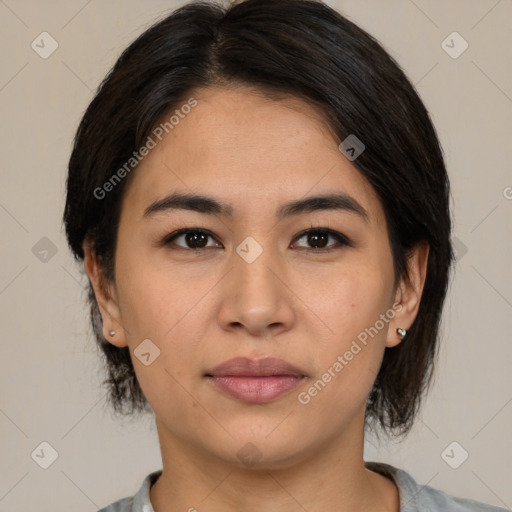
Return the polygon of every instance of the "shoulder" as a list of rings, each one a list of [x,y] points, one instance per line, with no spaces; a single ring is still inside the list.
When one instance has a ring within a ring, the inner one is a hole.
[[[449,495],[442,491],[426,486],[419,491],[417,499],[417,503],[419,507],[427,507],[427,510],[437,511],[462,512],[502,512],[507,509],[490,505],[470,499],[457,497]]]
[[[156,481],[161,474],[163,470],[158,470],[146,476],[143,481],[142,484],[137,492],[134,496],[123,498],[99,510],[98,512],[155,512],[150,501],[150,488]]]
[[[456,497],[439,490],[426,485],[418,485],[411,475],[404,471],[387,464],[381,463],[367,462],[366,467],[371,470],[392,478],[399,489],[400,499],[400,512],[499,512],[505,512],[507,509],[490,505],[470,499]]]
[[[132,512],[133,504],[133,497],[128,497],[119,500],[105,507],[97,512]]]

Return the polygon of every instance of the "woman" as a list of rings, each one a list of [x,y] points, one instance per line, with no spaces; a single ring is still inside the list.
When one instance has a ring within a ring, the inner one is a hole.
[[[438,139],[425,108],[400,68],[373,38],[321,2],[306,0],[249,0],[227,7],[205,2],[189,3],[146,31],[121,56],[84,115],[70,159],[65,221],[70,248],[83,263],[90,281],[91,321],[108,365],[110,400],[116,412],[154,412],[164,468],[147,476],[137,494],[106,507],[102,511],[166,512],[182,510],[351,511],[467,511],[500,509],[420,486],[405,472],[386,464],[363,461],[364,429],[379,427],[391,435],[409,432],[432,373],[441,316],[453,257],[450,239],[449,183]]]

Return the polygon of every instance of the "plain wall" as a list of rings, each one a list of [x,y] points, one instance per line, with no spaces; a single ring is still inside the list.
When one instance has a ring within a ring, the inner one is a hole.
[[[162,467],[158,441],[151,416],[140,422],[116,422],[105,405],[100,360],[90,334],[83,277],[68,250],[61,225],[67,163],[77,125],[98,84],[128,44],[155,20],[182,3],[161,0],[51,1],[0,1],[0,38],[3,54],[0,74],[1,148],[0,226],[1,230],[0,303],[2,346],[0,385],[0,512],[24,512],[35,510],[88,512],[136,492],[147,473]],[[365,0],[328,1],[382,42],[408,74],[431,113],[443,146],[452,184],[456,245],[460,253],[446,306],[441,351],[434,384],[411,434],[399,443],[380,443],[368,438],[365,459],[388,462],[409,471],[417,481],[459,495],[510,508],[512,504],[511,466],[512,454],[512,336],[512,236],[512,142],[512,3],[508,0]],[[60,45],[46,60],[31,48],[32,41],[46,30]],[[452,469],[440,455],[455,440],[470,456],[458,469]],[[455,60],[440,45],[455,30],[470,44],[467,50]],[[58,459],[44,470],[30,456],[44,440],[58,452]]]

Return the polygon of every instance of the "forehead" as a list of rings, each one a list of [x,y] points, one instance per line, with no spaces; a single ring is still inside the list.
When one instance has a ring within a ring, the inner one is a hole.
[[[357,198],[377,223],[382,222],[383,212],[375,191],[363,175],[338,149],[340,141],[323,116],[314,106],[298,98],[290,97],[277,100],[266,97],[260,91],[243,87],[197,89],[189,95],[198,103],[194,108],[181,110],[179,105],[162,117],[159,123],[165,123],[174,114],[172,129],[168,129],[147,156],[141,161],[125,194],[125,200],[143,210],[148,204],[174,191],[199,193],[224,199],[234,205],[234,213],[257,209],[275,202],[276,206],[286,200],[335,191],[345,193]]]

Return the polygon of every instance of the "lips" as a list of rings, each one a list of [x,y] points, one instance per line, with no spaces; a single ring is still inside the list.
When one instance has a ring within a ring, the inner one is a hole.
[[[259,359],[252,359],[244,357],[239,357],[227,361],[218,366],[207,371],[204,376],[220,391],[238,400],[250,403],[265,403],[274,400],[290,391],[299,385],[307,377],[302,371],[283,360],[270,357]]]

